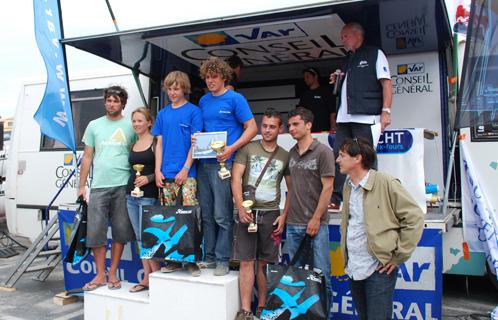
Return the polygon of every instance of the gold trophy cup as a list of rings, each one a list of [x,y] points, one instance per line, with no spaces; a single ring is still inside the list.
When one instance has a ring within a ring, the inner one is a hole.
[[[225,142],[220,140],[218,141],[212,141],[210,145],[211,149],[217,153],[218,155],[222,153],[224,150],[225,146]],[[220,162],[220,169],[218,172],[219,177],[222,179],[230,178],[231,177],[231,173],[230,172],[226,167],[224,162]]]
[[[143,197],[144,193],[138,186],[135,186],[134,190],[131,191],[131,196],[136,197]],[[136,171],[136,178],[137,178],[142,175],[139,173],[144,169],[144,165],[140,164],[135,164],[132,166],[135,171]]]
[[[252,211],[251,209],[254,204],[255,203],[251,200],[246,200],[242,202],[242,205],[246,212],[250,214],[252,213]],[[257,232],[258,227],[256,222],[255,222],[253,218],[253,222],[250,223],[248,227],[248,231],[249,233],[253,233]]]

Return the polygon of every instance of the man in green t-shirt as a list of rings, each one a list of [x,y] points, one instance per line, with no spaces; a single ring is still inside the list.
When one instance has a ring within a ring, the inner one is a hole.
[[[267,263],[278,263],[278,257],[280,242],[280,236],[283,230],[290,197],[290,174],[288,170],[288,152],[277,145],[278,134],[282,131],[282,121],[280,113],[270,107],[265,111],[261,125],[262,140],[252,141],[238,151],[233,163],[231,184],[233,196],[238,213],[238,217],[234,232],[234,259],[240,261],[239,283],[242,309],[237,313],[236,320],[252,320],[251,304],[252,290],[254,283],[254,263],[257,262],[256,280],[258,285],[258,295],[259,301],[256,314],[257,318],[265,304],[267,291],[266,280],[263,270]],[[243,194],[243,185],[245,194],[248,187],[254,189],[254,203],[249,214],[242,205],[244,198],[248,196]],[[285,177],[288,193],[282,215],[279,208],[281,194],[280,185],[283,177]],[[257,224],[257,230],[250,233],[248,229],[251,223]]]
[[[104,99],[106,115],[90,122],[85,131],[83,138],[85,146],[80,168],[79,195],[86,199],[86,183],[90,168],[93,162],[93,173],[90,193],[88,203],[88,217],[86,246],[92,248],[95,259],[97,273],[93,280],[83,286],[84,291],[90,291],[107,284],[109,289],[121,289],[121,284],[117,276],[117,269],[125,244],[134,240],[134,234],[128,215],[126,205],[126,187],[130,173],[128,159],[129,147],[136,137],[130,120],[122,115],[128,96],[126,90],[119,86],[111,86],[104,91]],[[111,263],[107,280],[105,263],[108,223],[110,219],[112,230]]]

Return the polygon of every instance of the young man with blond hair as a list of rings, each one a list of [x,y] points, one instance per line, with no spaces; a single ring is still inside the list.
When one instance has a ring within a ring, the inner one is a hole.
[[[164,88],[167,93],[170,103],[160,111],[151,132],[157,139],[155,170],[156,184],[162,191],[160,195],[164,205],[174,205],[181,187],[183,198],[183,206],[193,206],[199,204],[196,197],[197,187],[196,178],[197,174],[196,165],[192,158],[191,135],[202,130],[202,121],[200,109],[185,98],[190,92],[191,85],[187,74],[180,71],[171,71],[164,80]],[[167,265],[160,270],[163,272],[172,272],[182,268],[182,262],[169,261]],[[200,271],[195,263],[188,263],[187,267],[191,272],[193,276],[200,276]]]

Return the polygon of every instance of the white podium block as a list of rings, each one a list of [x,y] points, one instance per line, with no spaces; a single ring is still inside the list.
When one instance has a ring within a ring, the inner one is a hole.
[[[238,281],[238,272],[231,271],[227,276],[213,276],[213,269],[202,269],[201,277],[193,277],[185,270],[177,271],[173,273],[164,273],[156,272],[150,275],[149,282],[150,290],[131,294],[128,290],[135,284],[122,281],[122,288],[118,290],[110,290],[105,286],[89,292],[85,292],[84,299],[84,318],[90,320],[135,320],[139,319],[196,320],[200,319],[217,320],[233,320],[240,307],[240,301]]]
[[[150,304],[152,315],[161,315],[161,318],[166,319],[196,320],[201,319],[224,320],[233,320],[240,307],[240,301],[238,281],[238,272],[230,271],[229,275],[221,276],[213,276],[213,269],[201,269],[202,273],[200,277],[192,277],[188,271],[179,271],[172,273],[155,273],[150,275]]]
[[[110,290],[106,287],[99,288],[93,291],[85,292],[84,297],[84,319],[95,320],[103,319],[108,320],[133,320],[142,319],[144,314],[150,314],[149,292],[145,291],[137,293],[129,293],[129,289],[135,284],[126,282],[121,282],[122,288],[118,290]]]

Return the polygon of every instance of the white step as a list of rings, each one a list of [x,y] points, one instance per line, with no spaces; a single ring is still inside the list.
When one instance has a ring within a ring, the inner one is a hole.
[[[93,291],[85,292],[84,297],[84,315],[85,319],[92,320],[104,319],[107,320],[128,320],[145,319],[141,317],[145,314],[150,314],[149,293],[150,292],[146,291],[135,293],[130,293],[129,289],[135,284],[127,282],[121,282],[122,288],[118,290],[110,290],[105,286],[97,289]]]
[[[213,269],[201,269],[202,273],[200,277],[192,277],[187,271],[183,271],[171,273],[155,273],[150,276],[150,286],[154,288],[150,293],[150,301],[153,314],[158,315],[164,315],[163,319],[171,319],[194,320],[202,319],[223,320],[233,320],[240,306],[240,302],[238,280],[238,272],[231,271],[227,276],[213,276]]]
[[[121,290],[109,290],[106,286],[90,292],[85,292],[84,309],[85,319],[125,320],[150,319],[160,318],[166,320],[196,320],[200,319],[213,320],[233,320],[240,307],[240,302],[238,282],[238,272],[230,271],[229,275],[218,277],[213,275],[213,269],[202,269],[201,277],[193,277],[186,271],[179,271],[172,273],[163,273],[157,272],[150,275],[150,290],[137,293],[127,292],[134,283],[122,282]]]

